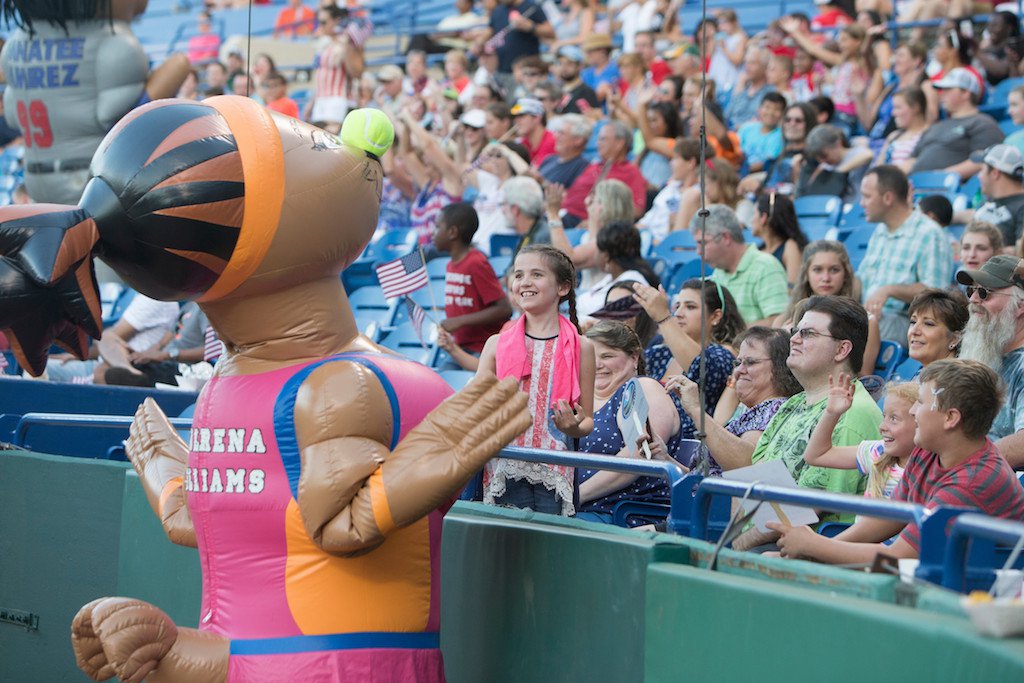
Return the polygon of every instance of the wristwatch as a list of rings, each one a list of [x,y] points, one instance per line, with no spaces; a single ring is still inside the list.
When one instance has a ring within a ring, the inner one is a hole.
[[[168,351],[169,360],[176,361],[178,360],[180,354],[180,350],[176,347]]]

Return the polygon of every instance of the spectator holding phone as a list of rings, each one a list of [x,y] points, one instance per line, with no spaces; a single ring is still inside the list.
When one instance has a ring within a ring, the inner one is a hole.
[[[600,118],[601,113],[597,96],[593,88],[581,79],[581,70],[584,59],[583,51],[575,45],[570,45],[559,48],[556,59],[554,73],[562,84],[562,96],[555,108],[555,112],[559,114],[583,114],[593,118]]]

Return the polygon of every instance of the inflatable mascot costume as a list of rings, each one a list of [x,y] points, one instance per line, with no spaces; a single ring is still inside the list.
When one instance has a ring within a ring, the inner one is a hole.
[[[10,126],[20,130],[25,143],[25,186],[34,202],[76,203],[88,179],[90,159],[106,133],[120,119],[138,104],[175,95],[191,68],[184,54],[172,54],[150,74],[148,56],[130,29],[129,22],[144,11],[148,0],[1,0],[3,15],[8,25],[13,22],[19,27],[5,45],[0,60],[8,84],[3,96],[4,114]]]
[[[198,547],[204,580],[199,630],[178,628],[156,606],[126,598],[103,598],[82,607],[71,628],[79,667],[97,681],[116,675],[126,681],[440,681],[444,677],[439,644],[439,544],[443,512],[471,476],[530,423],[525,397],[512,381],[477,379],[456,395],[429,368],[390,354],[359,335],[338,275],[367,245],[377,222],[382,181],[379,159],[394,139],[391,124],[380,111],[358,110],[348,114],[340,141],[316,128],[268,111],[250,99],[227,96],[196,103],[167,99],[137,108],[115,126],[97,150],[80,206],[30,205],[0,209],[0,322],[24,365],[39,374],[53,339],[81,355],[88,335],[97,336],[99,312],[90,256],[96,254],[147,296],[168,300],[197,298],[228,350],[196,405],[189,445],[183,442],[151,399],[138,409],[126,450],[171,541]]]

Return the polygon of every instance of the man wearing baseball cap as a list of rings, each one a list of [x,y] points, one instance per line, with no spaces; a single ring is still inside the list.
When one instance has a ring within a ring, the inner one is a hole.
[[[511,109],[516,128],[520,135],[519,142],[524,145],[529,153],[531,165],[536,169],[544,159],[555,152],[555,139],[553,134],[545,128],[545,111],[543,105],[539,100],[531,98],[520,98]]]
[[[978,112],[978,107],[982,94],[982,84],[974,74],[961,66],[951,70],[932,85],[939,92],[940,103],[949,116],[932,124],[925,130],[912,153],[910,173],[922,171],[939,170],[956,173],[965,180],[981,171],[982,164],[969,158],[973,152],[984,150],[1002,141],[1005,136],[992,116]]]
[[[957,273],[957,281],[966,286],[970,302],[969,309],[970,315],[962,340],[960,357],[981,362],[1000,373],[1006,389],[1006,399],[987,434],[1014,468],[1024,467],[1024,374],[1021,370],[1021,364],[1024,359],[1024,259],[1004,254],[991,257],[979,270],[964,270]]]
[[[1003,144],[997,144],[986,150],[972,154],[971,161],[981,163],[982,168],[978,175],[982,193],[987,201],[975,210],[965,210],[954,215],[954,222],[965,224],[973,220],[991,223],[1001,230],[1006,249],[1012,252],[1024,229],[1024,157],[1015,146]]]
[[[562,99],[556,104],[555,111],[559,114],[590,114],[594,117],[600,117],[602,113],[599,107],[600,103],[594,90],[581,79],[582,66],[585,61],[583,51],[577,45],[566,45],[558,48],[555,65],[554,72],[562,84]]]

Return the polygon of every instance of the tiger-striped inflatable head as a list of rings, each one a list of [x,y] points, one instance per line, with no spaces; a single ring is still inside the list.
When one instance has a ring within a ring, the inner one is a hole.
[[[154,298],[209,301],[340,272],[362,251],[376,227],[382,178],[379,160],[361,150],[346,146],[320,129],[270,112],[247,98],[215,97],[200,103],[164,100],[138,108],[116,125],[101,145],[91,167],[93,176],[79,204],[97,221],[100,240],[96,252],[133,287]]]
[[[155,299],[215,302],[270,292],[321,278],[335,277],[362,252],[377,226],[383,175],[379,159],[370,151],[348,144],[316,127],[271,112],[247,97],[223,96],[199,102],[161,99],[132,111],[108,133],[92,160],[90,180],[77,207],[50,205],[0,208],[0,329],[6,330],[20,360],[35,373],[45,365],[46,350],[54,340],[79,355],[90,337],[100,335],[99,307],[91,256],[99,255],[133,288]]]

